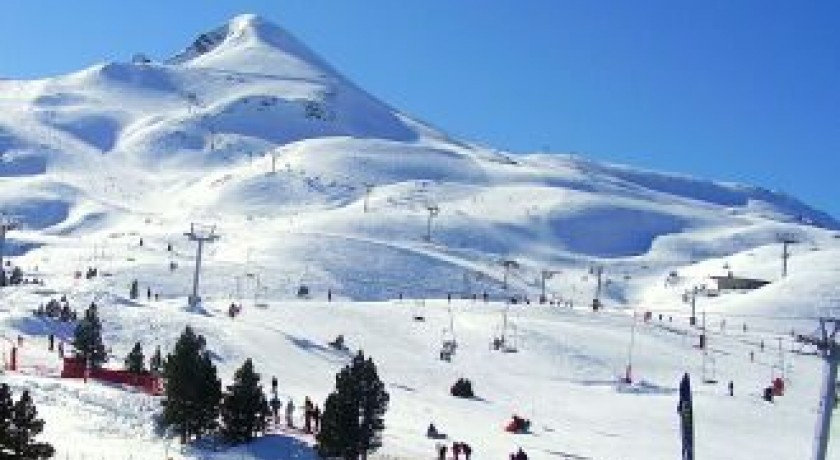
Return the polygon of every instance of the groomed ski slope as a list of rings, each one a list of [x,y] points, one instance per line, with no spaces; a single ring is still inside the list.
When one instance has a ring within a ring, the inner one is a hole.
[[[502,458],[521,445],[531,458],[664,459],[679,456],[676,386],[685,371],[694,377],[698,459],[789,459],[807,456],[813,435],[821,371],[817,357],[791,354],[790,332],[811,333],[824,308],[837,306],[840,241],[837,220],[784,194],[753,187],[605,164],[576,155],[516,154],[462,142],[382,103],[348,81],[280,28],[250,14],[207,33],[181,54],[162,62],[98,64],[74,74],[35,81],[0,80],[0,212],[16,216],[24,226],[9,233],[5,253],[45,286],[0,289],[0,334],[9,341],[23,335],[22,372],[2,375],[17,389],[30,388],[47,423],[45,438],[56,444],[59,458],[208,458],[313,458],[305,440],[278,434],[246,447],[215,452],[202,445],[179,449],[154,430],[157,399],[110,386],[55,379],[59,363],[45,348],[48,333],[70,338],[71,328],[35,318],[31,311],[63,293],[79,312],[94,299],[100,307],[113,366],[119,366],[132,345],[140,340],[148,356],[158,344],[166,351],[188,323],[206,335],[226,385],[244,358],[251,357],[266,382],[276,374],[283,396],[323,402],[347,356],[325,347],[339,333],[375,359],[392,398],[381,455],[404,459],[431,458],[434,443],[423,436],[429,423],[474,447],[476,459]],[[702,383],[702,358],[682,293],[728,271],[773,282],[759,291],[698,298],[698,308],[705,310],[716,385]],[[548,295],[575,307],[512,306],[507,317],[517,340],[518,353],[490,351],[491,337],[499,332],[506,297],[538,297],[542,270],[557,271],[546,283]],[[222,239],[206,248],[202,276],[203,311],[186,310],[196,249],[183,236],[192,223],[214,225]],[[789,392],[772,406],[760,400],[760,392],[779,371],[778,337],[782,337]],[[447,394],[458,377],[471,378],[480,400],[462,401]],[[513,412],[533,420],[532,435],[512,435],[501,430]],[[780,235],[796,238],[788,277],[780,279]],[[632,356],[636,385],[617,385],[627,363],[634,312],[638,321]],[[450,364],[437,357],[451,319],[459,349]],[[603,311],[589,310],[595,290],[592,266],[604,267]],[[128,287],[133,279],[161,296],[159,301],[128,301]],[[72,273],[94,266],[104,275],[93,280],[75,280]],[[232,321],[226,314],[230,302],[244,303],[244,313]],[[312,299],[295,298],[301,284],[311,288]],[[505,285],[504,260],[517,262]],[[727,396],[725,383],[735,381],[735,397]],[[465,293],[478,294],[479,302],[458,298]],[[654,320],[643,324],[640,317],[649,310]],[[429,206],[440,209],[429,225]]]
[[[627,362],[632,316],[628,310],[610,309],[596,313],[585,307],[510,306],[508,319],[515,336],[518,353],[490,351],[490,339],[499,329],[505,304],[456,299],[450,304],[458,349],[451,363],[437,359],[442,339],[449,337],[449,305],[445,299],[420,303],[414,300],[378,302],[328,302],[322,297],[302,301],[244,300],[244,312],[234,320],[227,317],[228,298],[211,299],[201,313],[187,311],[185,298],[131,302],[109,280],[75,281],[61,271],[45,277],[48,285],[69,293],[72,305],[83,305],[99,295],[106,338],[117,366],[136,340],[148,349],[169,348],[187,323],[205,334],[225,382],[246,357],[252,357],[267,381],[274,374],[280,380],[281,395],[300,403],[305,395],[322,402],[330,390],[335,372],[348,361],[350,355],[330,349],[326,343],[341,332],[352,349],[360,348],[375,358],[392,399],[382,454],[400,458],[429,458],[434,443],[423,436],[430,421],[452,438],[472,443],[478,458],[499,458],[520,445],[534,458],[564,458],[562,453],[596,459],[673,458],[679,450],[675,386],[684,371],[694,376],[698,456],[719,459],[797,459],[810,448],[818,397],[819,359],[790,353],[793,343],[784,331],[814,324],[787,318],[807,315],[818,302],[802,301],[799,289],[810,289],[815,299],[831,297],[831,291],[814,291],[811,277],[837,277],[837,246],[792,258],[792,275],[767,293],[729,294],[705,302],[713,362],[706,371],[721,383],[702,384],[702,353],[695,348],[698,333],[687,326],[688,308],[675,300],[649,323],[638,320],[632,358],[636,385],[617,384]],[[25,375],[7,374],[3,378],[19,388],[30,387],[48,424],[45,437],[56,443],[60,458],[161,458],[167,443],[155,434],[152,417],[158,402],[153,398],[100,384],[66,381],[43,375],[59,365],[46,351],[46,333],[68,334],[52,322],[33,318],[28,309],[42,299],[36,288],[4,289],[3,336],[25,335],[21,356]],[[760,399],[760,391],[768,384],[778,359],[776,336],[783,338],[788,393],[771,405]],[[272,437],[248,448],[251,458],[310,458],[289,456],[280,446],[303,446]],[[448,396],[448,388],[459,376],[472,379],[479,399],[467,401]],[[512,436],[501,429],[513,412],[533,420],[533,434]],[[242,449],[213,453],[187,449],[180,458],[241,458]],[[776,266],[776,258],[767,256],[750,268],[769,269]],[[223,292],[229,287],[212,281],[204,286],[207,293]],[[725,383],[734,379],[736,397],[727,396]],[[145,249],[131,248],[121,254],[131,258]],[[740,329],[743,321],[750,325],[746,334]],[[419,313],[427,318],[422,322],[412,320]],[[754,364],[749,361],[750,350],[757,354]],[[27,369],[27,363],[37,363],[37,369]],[[763,339],[767,351],[758,349]],[[718,324],[726,318],[724,331]]]

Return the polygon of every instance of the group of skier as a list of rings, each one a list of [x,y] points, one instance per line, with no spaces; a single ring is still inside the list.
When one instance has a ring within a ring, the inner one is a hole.
[[[465,460],[471,460],[472,449],[469,444],[462,442],[454,442],[451,447],[452,457],[455,460],[459,460],[462,453]],[[446,460],[449,447],[443,443],[438,443],[436,446],[438,456],[438,460]]]
[[[316,433],[320,430],[321,410],[318,406],[313,404],[309,397],[306,397],[304,404],[304,420],[303,431],[308,434]],[[280,400],[277,391],[278,382],[276,377],[272,377],[271,383],[272,387],[272,398],[269,403],[273,416],[275,424],[280,424],[280,413],[283,408],[283,404]],[[285,406],[285,424],[290,429],[295,429],[294,417],[295,405],[291,398]]]

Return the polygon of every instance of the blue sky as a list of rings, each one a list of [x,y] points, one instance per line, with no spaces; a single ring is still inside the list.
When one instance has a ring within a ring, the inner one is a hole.
[[[0,78],[32,78],[69,72],[105,60],[127,60],[137,50],[162,59],[188,45],[196,35],[246,11],[260,14],[286,28],[361,86],[386,101],[461,138],[516,151],[572,151],[605,160],[723,180],[743,182],[785,191],[840,217],[837,178],[840,161],[840,2],[768,0],[645,1],[479,0],[227,0],[87,0],[67,3],[48,0],[0,0]]]

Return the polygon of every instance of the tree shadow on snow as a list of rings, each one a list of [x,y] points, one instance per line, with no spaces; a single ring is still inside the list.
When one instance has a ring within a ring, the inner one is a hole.
[[[193,454],[202,459],[211,460],[243,459],[252,460],[276,460],[283,459],[306,460],[318,460],[319,458],[312,446],[301,440],[293,437],[280,434],[269,434],[254,440],[247,444],[235,446],[227,446],[212,442],[217,440],[205,440],[197,442],[186,449],[188,454]]]
[[[286,339],[296,347],[306,352],[317,355],[326,360],[337,363],[344,363],[351,356],[349,350],[339,350],[312,341],[306,338],[285,334]]]
[[[670,395],[677,392],[676,388],[662,386],[643,380],[642,380],[632,384],[620,384],[616,387],[616,391],[620,393],[632,394],[655,395]]]

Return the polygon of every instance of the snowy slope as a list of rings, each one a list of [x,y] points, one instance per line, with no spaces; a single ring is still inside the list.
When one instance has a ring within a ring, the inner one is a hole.
[[[776,355],[768,351],[749,363],[747,356],[762,340],[775,345],[776,338],[814,331],[814,317],[838,300],[839,221],[786,195],[758,188],[601,163],[574,155],[514,154],[463,143],[381,102],[354,85],[281,28],[250,14],[199,36],[186,50],[163,62],[99,64],[69,75],[34,81],[0,80],[0,211],[20,218],[24,228],[10,233],[6,252],[31,275],[44,278],[45,286],[0,290],[0,333],[7,338],[26,336],[23,360],[38,366],[3,378],[33,389],[61,458],[130,457],[119,449],[129,445],[131,458],[160,458],[168,446],[153,429],[154,399],[113,388],[52,379],[58,360],[43,351],[46,334],[70,335],[68,328],[32,317],[32,308],[63,293],[79,308],[98,298],[116,366],[135,341],[168,347],[187,323],[205,333],[226,379],[246,356],[266,375],[279,375],[286,396],[324,400],[336,371],[348,358],[324,347],[338,332],[376,358],[393,399],[383,453],[401,458],[428,458],[432,446],[422,435],[429,421],[477,447],[476,458],[502,458],[520,444],[535,458],[672,459],[678,451],[674,412],[676,383],[685,370],[699,376],[702,355],[693,347],[698,331],[688,327],[683,292],[729,270],[773,282],[759,291],[705,298],[698,301],[719,332],[711,340],[718,379],[736,381],[738,397],[729,399],[721,385],[698,385],[698,441],[705,458],[794,459],[809,448],[820,363],[812,356],[792,359],[791,393],[771,408],[756,398],[772,373]],[[489,352],[489,338],[498,331],[505,299],[515,294],[537,299],[543,269],[557,272],[546,282],[548,295],[575,307],[515,307],[509,316],[521,339],[520,354]],[[195,255],[183,234],[192,222],[216,225],[221,238],[205,254],[202,289],[207,315],[185,309]],[[214,454],[186,449],[183,458],[310,458],[312,452],[299,440],[277,435],[249,448]],[[614,384],[626,365],[633,312],[654,311],[656,320],[637,328],[635,366],[645,383],[628,388]],[[449,321],[446,297],[455,297],[452,320],[460,347],[453,364],[435,359]],[[483,400],[463,402],[448,397],[448,386],[461,375],[474,379]],[[511,436],[499,429],[514,411],[529,416],[537,423],[532,436]],[[790,277],[779,278],[780,235],[795,236]],[[604,266],[604,313],[588,311],[597,285],[590,266]],[[132,279],[160,294],[162,300],[133,302],[125,298]],[[73,280],[73,272],[95,266],[108,275],[91,281]],[[233,321],[224,314],[230,302],[246,303],[245,314]],[[311,288],[312,300],[295,299],[301,284]],[[458,299],[487,292],[491,303]],[[519,263],[505,280],[504,259]],[[429,317],[423,324],[410,320],[419,310]],[[429,206],[440,209],[429,225]],[[325,303],[329,289],[336,302]]]

